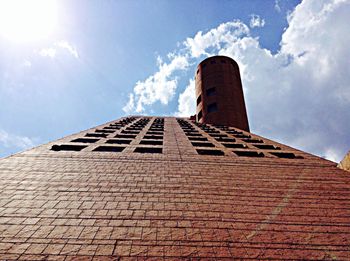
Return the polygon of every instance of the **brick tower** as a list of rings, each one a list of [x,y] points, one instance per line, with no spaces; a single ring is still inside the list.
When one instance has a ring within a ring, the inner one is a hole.
[[[192,121],[186,118],[135,116],[129,116],[100,125],[0,160],[0,260],[191,260],[245,260],[249,259],[266,260],[350,260],[350,173],[337,168],[335,163],[286,146],[236,127]]]
[[[245,105],[243,91],[238,64],[231,58],[224,56],[215,56],[206,59],[198,65],[195,78],[196,102],[197,106],[196,111],[196,118],[198,123],[206,123],[229,126],[236,127],[249,132],[249,127]]]

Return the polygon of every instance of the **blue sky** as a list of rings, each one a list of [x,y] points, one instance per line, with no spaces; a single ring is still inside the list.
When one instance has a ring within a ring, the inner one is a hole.
[[[129,114],[187,116],[194,113],[193,77],[196,65],[207,56],[220,54],[231,56],[240,64],[249,119],[252,132],[336,161],[340,160],[350,147],[349,127],[350,81],[350,61],[348,27],[349,1],[316,0],[296,1],[228,1],[77,1],[31,0],[29,6],[18,0],[1,0],[0,8],[0,40],[0,158]]]

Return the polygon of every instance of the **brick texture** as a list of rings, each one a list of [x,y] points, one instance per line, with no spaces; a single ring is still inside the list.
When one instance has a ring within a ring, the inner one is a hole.
[[[107,260],[164,259],[171,260],[188,259],[227,260],[238,259],[283,260],[287,259],[350,260],[350,173],[337,168],[334,163],[241,130],[219,126],[195,124],[187,119],[144,117],[129,117],[105,124],[0,160],[0,260]]]

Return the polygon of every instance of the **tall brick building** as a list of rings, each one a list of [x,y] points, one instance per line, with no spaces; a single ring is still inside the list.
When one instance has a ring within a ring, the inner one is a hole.
[[[337,168],[335,163],[326,160],[272,141],[236,127],[197,122],[184,118],[131,116],[116,120],[0,160],[0,260],[21,259],[26,260],[108,260],[145,258],[174,260],[195,258],[220,259],[293,259],[350,260],[350,173]],[[201,105],[205,111],[206,102]]]

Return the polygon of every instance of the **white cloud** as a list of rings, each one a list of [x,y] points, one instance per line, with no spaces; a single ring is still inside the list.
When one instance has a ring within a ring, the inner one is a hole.
[[[59,41],[61,42],[57,42],[55,45],[64,49],[65,49],[76,58],[79,58],[79,55],[77,49],[71,45],[71,44],[66,41]]]
[[[135,110],[134,94],[130,93],[129,95],[129,99],[127,104],[123,107],[123,111],[126,112],[131,112]]]
[[[275,2],[274,9],[278,12],[280,13],[281,12],[280,1],[281,0],[275,0]]]
[[[54,58],[56,55],[57,50],[54,48],[44,48],[40,50],[39,53],[41,56],[46,57]]]
[[[129,96],[129,102],[123,109],[126,113],[130,113],[135,110],[138,114],[145,110],[145,105],[150,105],[158,101],[166,105],[169,101],[174,95],[177,87],[177,77],[173,75],[177,71],[186,69],[189,65],[186,57],[180,55],[178,56],[174,56],[169,63],[163,62],[158,56],[158,72],[157,72],[149,77],[144,81],[138,81],[134,89],[134,94]]]
[[[264,27],[265,23],[265,20],[260,17],[259,15],[253,14],[249,16],[251,17],[250,21],[250,26],[251,28],[260,27]]]
[[[32,63],[28,60],[24,60],[22,64],[23,67],[31,67],[32,65]]]
[[[78,51],[77,50],[73,45],[66,41],[61,41],[54,43],[54,47],[50,47],[41,49],[39,52],[40,55],[46,57],[55,58],[60,50],[65,50],[71,55],[78,59],[79,57]]]
[[[321,156],[325,156],[332,160],[339,161],[350,147],[350,138],[348,134],[350,127],[350,90],[349,86],[350,78],[350,53],[348,47],[350,36],[348,32],[348,15],[350,11],[350,0],[304,0],[288,17],[289,25],[282,36],[281,47],[278,53],[274,54],[259,45],[259,39],[251,36],[249,28],[243,23],[237,20],[221,24],[205,33],[200,31],[192,38],[188,38],[169,56],[170,62],[161,66],[158,72],[143,82],[138,82],[134,90],[137,110],[142,111],[144,104],[150,105],[159,100],[163,100],[165,104],[173,97],[176,87],[176,77],[175,70],[163,70],[163,66],[168,66],[181,57],[185,57],[186,66],[178,67],[182,70],[196,70],[188,64],[197,64],[205,57],[218,54],[230,56],[236,60],[240,66],[251,130],[256,133],[261,135]],[[177,115],[184,115],[188,116],[195,113],[195,108],[191,99],[191,84],[179,96],[179,105]],[[163,88],[169,84],[171,91],[166,93]],[[163,81],[155,81],[156,76]],[[158,88],[162,94],[157,93]]]
[[[9,133],[4,130],[0,129],[0,146],[7,148],[21,149],[22,150],[31,148],[35,146],[33,140],[27,137],[15,135]]]
[[[188,86],[186,87],[185,91],[180,94],[178,101],[178,111],[176,114],[176,116],[184,117],[188,117],[195,114],[196,107],[195,100],[196,100],[195,95],[195,80],[191,79]]]

